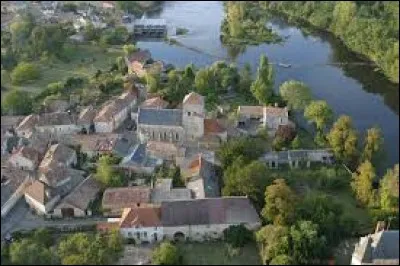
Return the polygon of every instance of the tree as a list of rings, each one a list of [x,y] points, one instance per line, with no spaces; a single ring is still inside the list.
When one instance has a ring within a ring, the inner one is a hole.
[[[331,129],[327,137],[330,146],[333,150],[336,159],[340,160],[344,162],[349,163],[354,161],[358,153],[357,148],[357,133],[355,129],[353,129],[351,118],[348,116],[340,116]]]
[[[92,22],[90,22],[86,24],[83,30],[83,33],[85,40],[90,41],[95,41],[99,40],[100,36],[99,30],[97,30],[94,26]]]
[[[379,190],[380,198],[380,204],[382,209],[387,210],[397,210],[398,213],[399,205],[399,164],[395,164],[394,169],[388,169],[385,175],[380,181],[380,186]]]
[[[272,259],[268,265],[294,265],[294,261],[291,256],[285,255],[279,255]]]
[[[127,44],[123,46],[123,51],[124,49],[125,56],[128,56],[134,52],[137,51],[137,47],[136,49],[135,45],[131,44]]]
[[[252,81],[252,77],[251,68],[250,64],[246,63],[244,67],[240,70],[239,75],[240,77],[239,86],[237,87],[240,93],[247,94],[250,92],[250,88]]]
[[[97,166],[96,174],[95,176],[97,180],[107,187],[109,186],[114,187],[118,187],[123,185],[124,181],[124,179],[122,175],[113,168],[113,159],[110,155],[105,155],[100,157]]]
[[[307,105],[304,111],[304,117],[310,121],[311,122],[315,123],[317,130],[322,131],[326,125],[330,123],[333,117],[333,113],[331,108],[329,106],[326,101],[320,100],[316,101],[311,101],[309,105]]]
[[[160,244],[160,246],[155,249],[152,254],[152,264],[157,265],[176,265],[180,264],[181,261],[179,253],[177,247],[172,244],[168,242],[164,242]]]
[[[32,104],[33,104],[31,96],[26,92],[19,90],[13,90],[5,93],[3,97],[1,105],[3,109],[3,111],[11,115],[27,115],[31,113],[32,111]]]
[[[277,130],[275,134],[275,137],[279,137],[280,138],[287,144],[293,140],[295,138],[296,134],[295,128],[289,125],[280,125]]]
[[[373,190],[372,183],[376,176],[374,168],[371,163],[367,160],[358,167],[356,172],[352,174],[352,179],[351,186],[359,202],[364,205],[368,205],[372,201]]]
[[[18,85],[28,81],[37,79],[40,77],[40,73],[38,69],[34,64],[22,62],[17,65],[14,69],[11,74],[11,79],[13,84]]]
[[[311,95],[310,89],[307,85],[302,82],[297,81],[293,80],[290,80],[285,82],[280,86],[279,90],[282,97],[287,103],[289,108],[295,110],[303,110],[310,102],[312,98]]]
[[[160,76],[157,74],[153,74],[147,73],[146,76],[146,82],[150,93],[153,93],[158,91],[160,87]]]
[[[294,149],[299,149],[302,145],[301,140],[298,134],[292,141],[291,144],[291,148]]]
[[[10,251],[10,260],[12,264],[21,265],[51,265],[53,260],[53,254],[43,245],[39,243],[33,241],[29,239],[24,239],[20,241],[16,241],[11,244]]]
[[[300,221],[293,225],[290,230],[290,234],[292,241],[293,248],[292,253],[293,258],[297,263],[302,264],[309,264],[315,261],[315,259],[321,259],[325,257],[327,253],[326,240],[324,236],[319,236],[318,225],[314,224],[310,221]]]
[[[276,258],[282,255],[286,255],[290,253],[290,237],[288,228],[283,226],[267,225],[259,230],[256,234],[256,240],[260,247],[260,253],[262,260],[263,264],[268,265]]]
[[[200,70],[196,72],[195,79],[194,81],[196,89],[198,93],[204,95],[208,95],[210,91],[214,90],[214,78],[212,74],[212,72],[207,69],[200,69]]]
[[[269,182],[269,178],[267,178],[266,174],[268,170],[264,164],[258,161],[253,161],[247,164],[243,158],[243,156],[239,156],[224,172],[223,178],[224,186],[222,192],[224,196],[247,196],[255,203],[256,207],[262,206],[262,192],[265,185]]]
[[[290,224],[293,218],[293,213],[295,209],[295,198],[294,193],[286,183],[284,179],[275,179],[273,184],[267,187],[265,191],[265,204],[263,209],[261,213],[264,218],[269,221],[272,221],[274,225],[281,225]]]
[[[367,130],[367,133],[365,137],[364,144],[364,149],[361,157],[363,161],[368,160],[372,162],[377,162],[381,153],[383,145],[383,139],[380,128],[376,127],[374,127]]]
[[[172,183],[173,187],[185,187],[185,185],[182,178],[180,168],[179,166],[175,166],[169,169],[169,171],[168,178],[171,178],[172,179]]]
[[[232,164],[235,159],[241,155],[243,155],[244,162],[248,162],[259,158],[265,150],[264,145],[262,140],[258,139],[248,138],[243,137],[239,138],[233,139],[222,144],[217,152],[217,156],[221,162],[223,168],[225,169]]]
[[[257,73],[257,77],[255,81],[251,84],[251,90],[255,98],[262,104],[266,105],[270,103],[272,99],[273,93],[274,75],[272,67],[268,62],[268,58],[264,55],[260,56],[260,61]]]
[[[251,241],[252,239],[252,232],[249,230],[243,225],[232,225],[223,231],[225,240],[235,248],[242,247],[247,243]]]
[[[308,193],[297,209],[296,215],[297,219],[310,221],[318,225],[320,234],[325,236],[329,245],[334,246],[337,244],[348,230],[350,228],[345,228],[346,224],[342,224],[343,207],[330,196],[326,194],[319,192]]]

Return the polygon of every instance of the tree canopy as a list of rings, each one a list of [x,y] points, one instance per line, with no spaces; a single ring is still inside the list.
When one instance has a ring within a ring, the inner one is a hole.
[[[32,99],[29,93],[24,91],[18,90],[12,90],[7,92],[1,97],[3,98],[1,103],[2,111],[11,115],[27,115],[31,113],[32,111]]]
[[[257,70],[257,77],[253,82],[251,86],[251,90],[254,96],[259,102],[260,104],[264,104],[266,105],[272,102],[273,93],[274,75],[273,69],[271,65],[269,65],[268,59],[265,55],[261,55],[259,63],[259,66]]]
[[[11,79],[13,84],[18,85],[19,85],[26,82],[37,79],[40,77],[40,72],[38,68],[38,67],[31,63],[21,62],[15,67],[11,73]]]
[[[295,207],[295,198],[294,193],[289,186],[287,186],[284,179],[275,179],[272,185],[268,186],[265,191],[265,204],[262,210],[261,214],[267,221],[271,221],[275,225],[285,225],[290,224],[293,218]]]
[[[387,210],[397,210],[398,213],[399,205],[399,164],[396,164],[393,169],[388,169],[386,173],[383,177],[380,182],[380,186],[379,190],[380,194],[380,205],[382,209]]]
[[[375,167],[379,159],[382,155],[383,141],[383,139],[381,131],[379,127],[373,127],[369,129],[368,129],[365,137],[364,144],[364,149],[361,158],[362,161],[368,160],[374,163]]]
[[[304,111],[304,117],[311,122],[313,122],[316,126],[317,130],[322,131],[324,128],[326,126],[332,121],[333,117],[333,112],[331,108],[329,106],[326,101],[320,100],[316,100],[318,101],[311,101],[306,107]]]
[[[330,146],[333,150],[336,159],[340,160],[344,162],[349,163],[354,162],[355,159],[358,153],[357,147],[358,139],[357,133],[352,124],[351,118],[348,116],[340,116],[334,124],[331,129],[327,137]]]
[[[374,168],[371,163],[367,160],[360,165],[355,173],[353,173],[352,178],[351,186],[354,192],[356,197],[362,205],[366,205],[370,204],[373,199],[373,188],[372,184],[376,176]]]
[[[285,82],[280,86],[279,91],[282,98],[286,101],[289,108],[295,110],[303,110],[310,102],[312,98],[311,95],[310,89],[307,85],[302,82],[297,81],[293,80],[290,80]]]
[[[124,183],[124,178],[122,174],[120,173],[113,167],[115,159],[108,155],[104,155],[99,158],[99,160],[97,166],[96,174],[95,176],[97,180],[107,187],[118,187],[123,185]]]
[[[157,265],[176,265],[180,264],[181,261],[179,252],[177,247],[171,243],[169,242],[162,242],[159,247],[155,248],[155,249],[152,254],[152,264]]]

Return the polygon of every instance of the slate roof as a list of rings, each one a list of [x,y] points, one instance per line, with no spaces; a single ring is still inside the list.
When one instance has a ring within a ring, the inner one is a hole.
[[[161,223],[165,226],[196,225],[219,224],[229,224],[252,223],[259,223],[260,221],[258,214],[247,197],[226,197],[224,198],[214,198],[178,201],[168,201],[161,203]]]
[[[150,125],[173,126],[182,126],[182,110],[178,109],[163,109],[143,108],[139,108],[138,117],[138,124]]]
[[[361,238],[359,243],[356,245],[355,250],[353,254],[354,257],[358,258],[361,263],[366,263],[375,265],[392,264],[398,265],[399,261],[399,230],[390,230],[388,231],[381,231]]]
[[[198,194],[197,195],[202,198],[207,197],[205,198],[212,197],[220,197],[220,189],[217,175],[216,174],[216,169],[214,164],[210,162],[203,158],[200,154],[196,159],[192,161],[189,167],[189,178],[187,183],[187,187],[191,189],[196,190]],[[201,181],[198,180],[201,179]]]

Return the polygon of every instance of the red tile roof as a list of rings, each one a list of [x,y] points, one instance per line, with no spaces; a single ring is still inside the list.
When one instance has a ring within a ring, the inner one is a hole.
[[[206,135],[212,133],[221,133],[225,131],[226,131],[219,123],[216,119],[204,119],[204,132]]]
[[[129,228],[137,226],[144,227],[155,227],[161,225],[160,219],[161,211],[160,207],[141,207],[137,208],[136,207],[132,208],[128,208],[124,209],[121,219],[120,224],[120,228]]]
[[[183,100],[183,104],[194,104],[199,105],[204,104],[204,97],[199,94],[195,92],[191,92],[185,96]]]

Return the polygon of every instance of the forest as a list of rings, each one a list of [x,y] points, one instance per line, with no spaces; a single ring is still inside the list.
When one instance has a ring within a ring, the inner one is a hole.
[[[258,6],[264,10],[273,11],[285,15],[289,20],[299,22],[305,22],[318,29],[329,31],[341,40],[350,49],[374,62],[391,81],[397,83],[399,82],[399,4],[397,1],[324,1],[319,2],[309,1],[295,1],[291,2],[281,1],[260,1]]]

